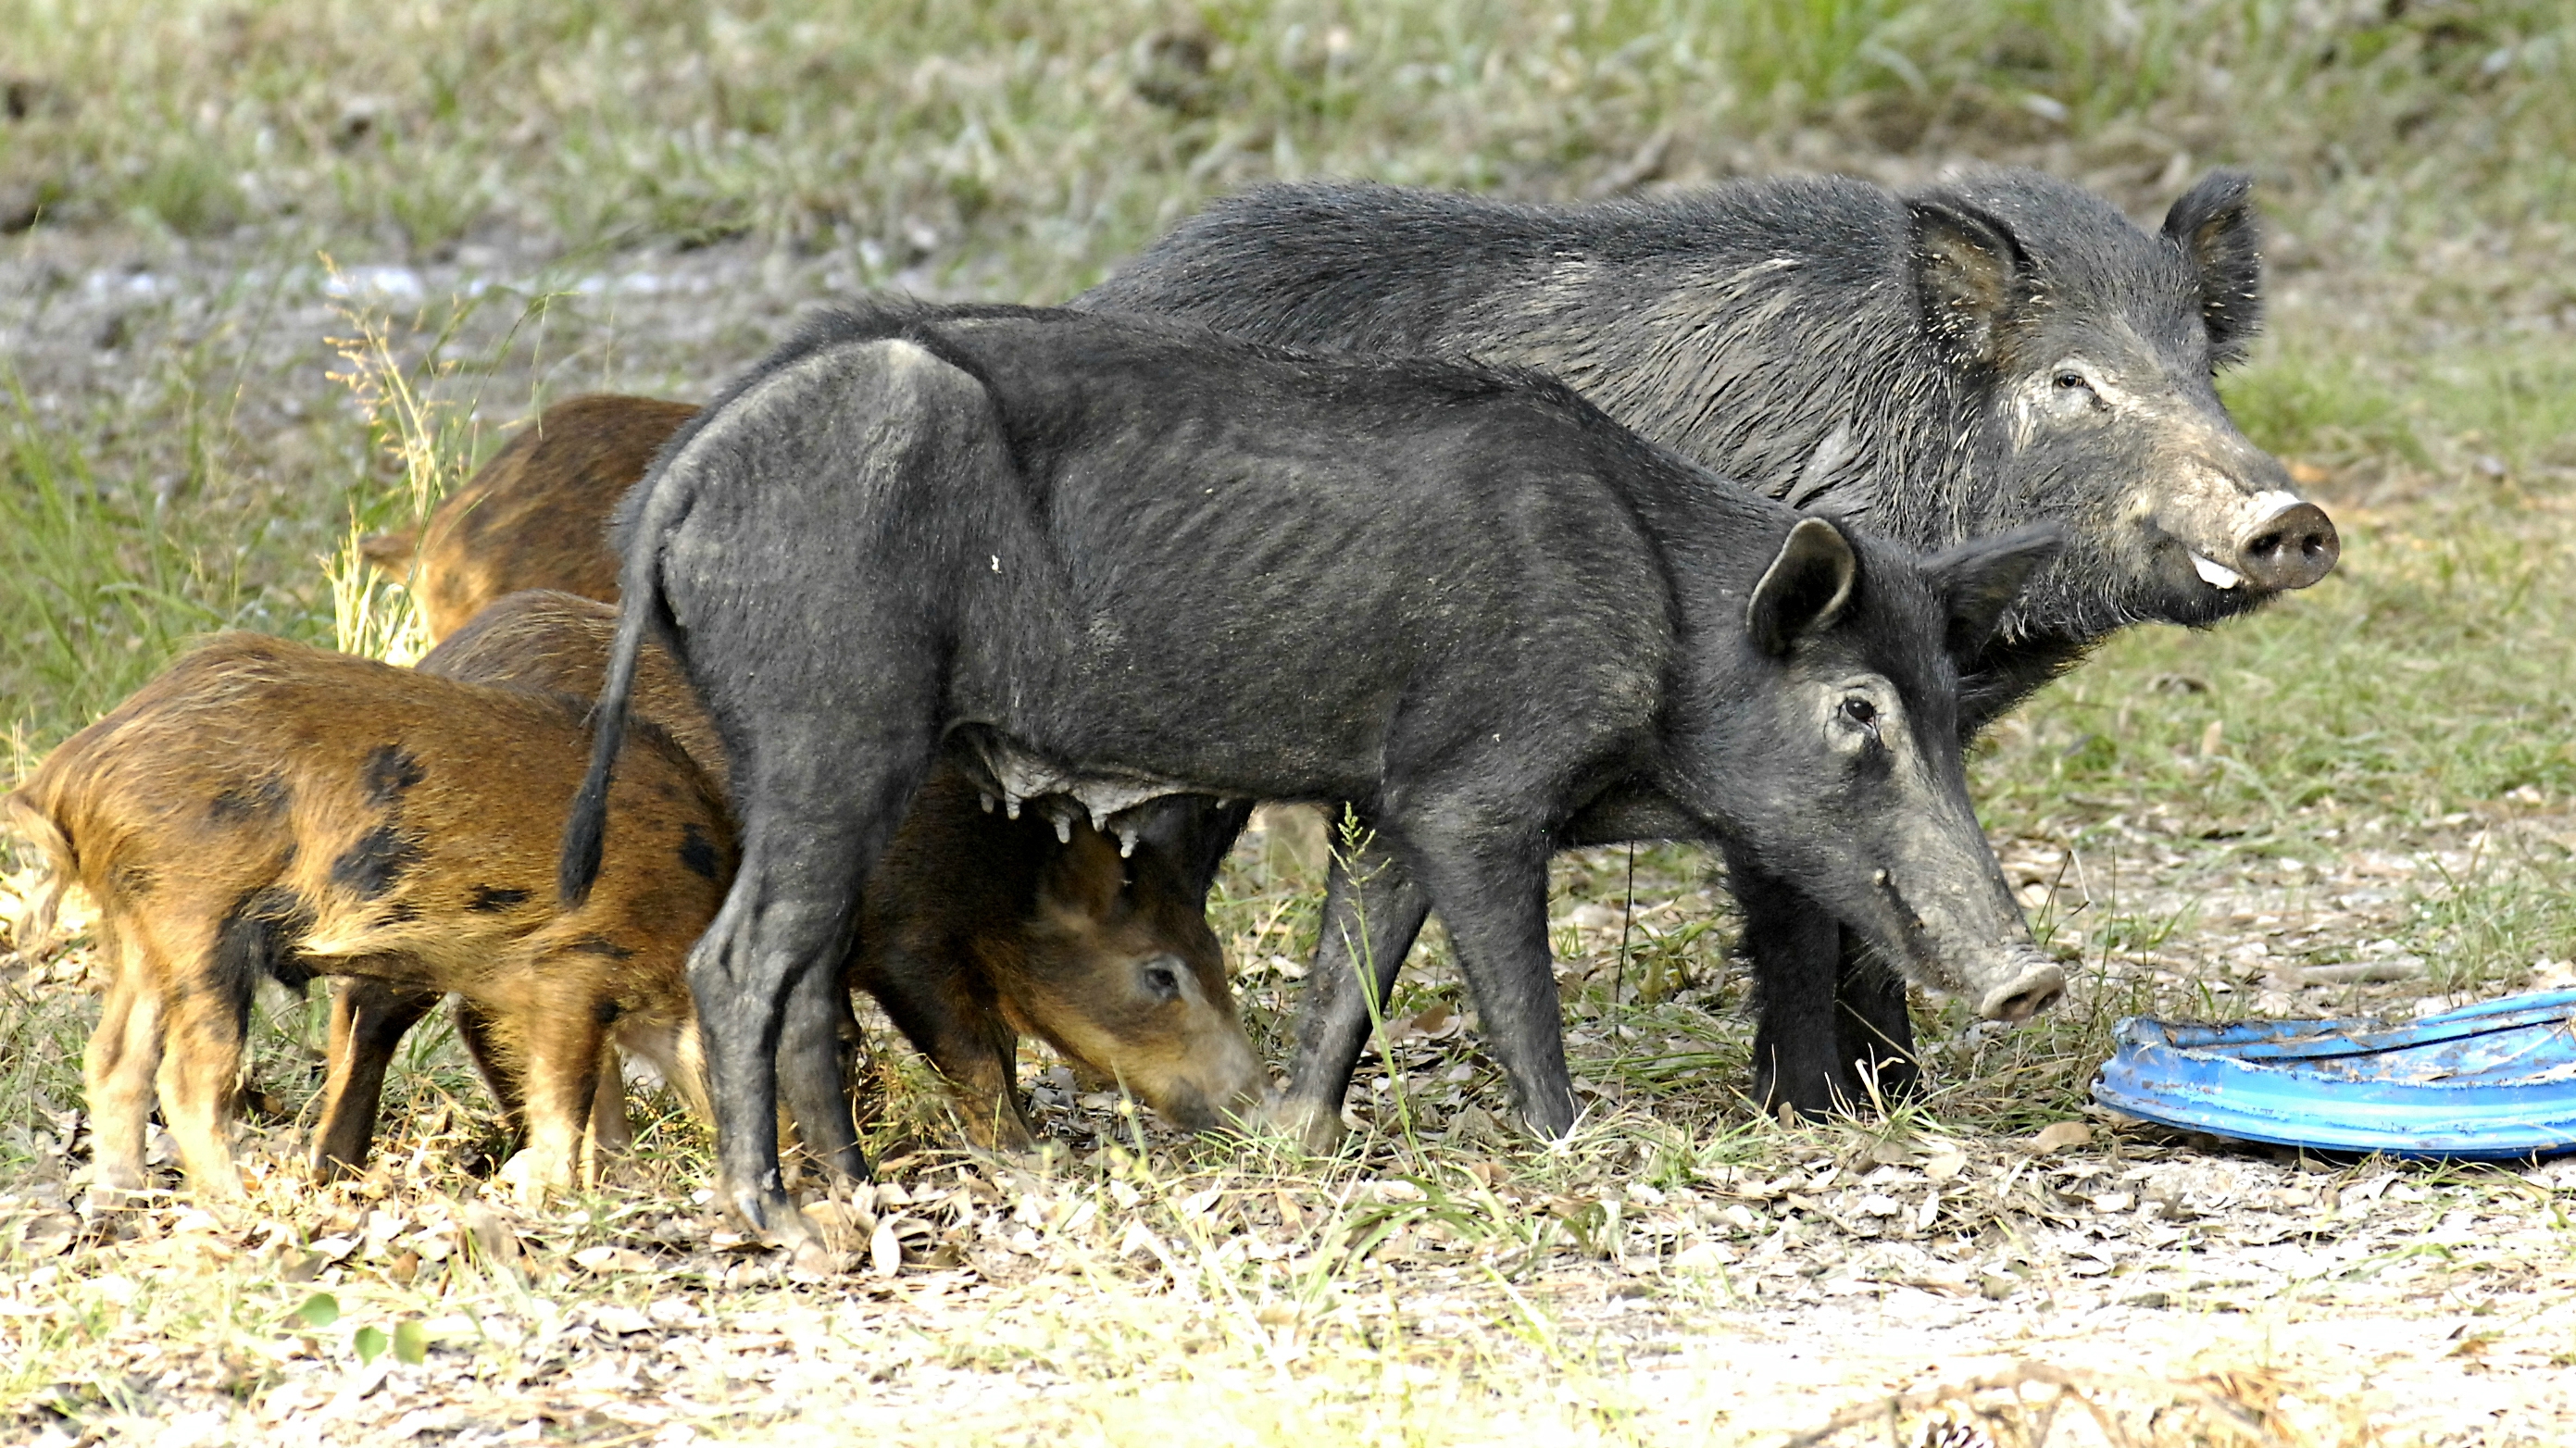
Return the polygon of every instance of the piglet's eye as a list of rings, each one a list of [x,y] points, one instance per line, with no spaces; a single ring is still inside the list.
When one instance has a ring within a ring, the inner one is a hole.
[[[1148,992],[1160,1000],[1167,1001],[1177,999],[1180,994],[1178,975],[1172,968],[1166,965],[1157,964],[1148,966],[1142,971],[1142,978]]]
[[[1854,727],[1875,732],[1878,712],[1873,704],[1865,698],[1851,697],[1844,700],[1839,707],[1839,714],[1843,721]]]

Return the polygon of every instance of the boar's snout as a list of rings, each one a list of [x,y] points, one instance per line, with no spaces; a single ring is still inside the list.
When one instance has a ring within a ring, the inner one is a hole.
[[[2238,542],[2239,569],[2254,586],[2267,590],[2303,589],[2323,579],[2336,565],[2340,552],[2339,534],[2325,510],[2312,503],[2285,498],[2277,510],[2255,523]]]
[[[2017,953],[2012,963],[2019,968],[2007,970],[1981,993],[1976,1006],[1982,1018],[2016,1023],[2027,1019],[2056,1001],[2063,992],[2064,974],[2058,963],[2033,953]]]

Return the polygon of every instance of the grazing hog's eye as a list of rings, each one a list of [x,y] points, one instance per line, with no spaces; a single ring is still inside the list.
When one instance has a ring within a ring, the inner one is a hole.
[[[1158,963],[1146,966],[1142,972],[1142,980],[1147,992],[1160,1001],[1169,1001],[1178,999],[1180,992],[1178,973],[1168,965]]]
[[[1877,729],[1878,710],[1868,699],[1857,697],[1847,697],[1839,706],[1838,715],[1844,723],[1875,736]]]

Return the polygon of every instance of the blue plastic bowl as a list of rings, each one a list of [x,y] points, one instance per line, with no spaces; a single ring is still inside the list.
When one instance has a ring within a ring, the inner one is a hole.
[[[2483,1160],[2530,1158],[2576,1151],[2576,990],[2508,997],[2396,1026],[2364,1019],[2249,1022],[2210,1024],[2128,1018],[2116,1026],[2117,1049],[2092,1086],[2095,1101],[2124,1114],[2175,1127],[2246,1140],[2329,1151]]]

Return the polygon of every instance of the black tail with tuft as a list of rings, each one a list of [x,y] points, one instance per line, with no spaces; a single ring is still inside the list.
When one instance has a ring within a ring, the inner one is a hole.
[[[662,594],[658,559],[662,538],[686,511],[685,488],[669,480],[671,452],[668,448],[641,484],[645,499],[627,543],[628,555],[621,580],[621,610],[603,685],[592,713],[595,733],[592,759],[567,819],[558,874],[559,896],[568,909],[584,904],[602,866],[608,797],[615,761],[622,747],[640,653],[655,616],[668,613]]]

